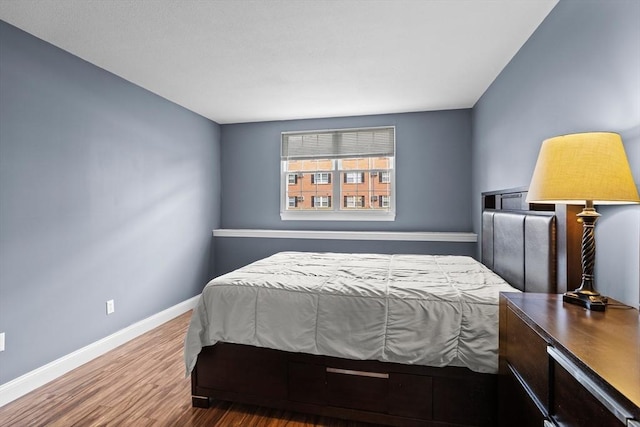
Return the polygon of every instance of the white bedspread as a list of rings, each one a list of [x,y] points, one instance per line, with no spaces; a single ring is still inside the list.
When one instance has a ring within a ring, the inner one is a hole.
[[[185,341],[185,360],[187,372],[191,373],[201,348],[222,341],[290,351],[357,359],[365,359],[440,367],[449,365],[465,366],[476,372],[496,373],[498,363],[498,303],[500,291],[518,292],[485,266],[469,257],[455,256],[360,254],[282,252],[216,278],[205,287],[192,317]]]

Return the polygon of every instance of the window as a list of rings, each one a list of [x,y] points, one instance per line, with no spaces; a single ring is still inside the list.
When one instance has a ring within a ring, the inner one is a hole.
[[[281,147],[281,219],[286,220],[369,220],[386,221],[395,220],[395,127],[378,127],[370,128],[301,132],[286,132],[282,134]],[[342,201],[332,204],[332,199]]]
[[[363,183],[364,181],[364,174],[360,172],[346,172],[344,175],[344,182],[347,183]]]
[[[312,196],[312,204],[314,208],[327,208],[331,207],[331,196]]]
[[[331,174],[326,172],[317,172],[312,175],[312,183],[319,184],[330,184],[331,182]]]
[[[364,196],[345,196],[344,199],[344,207],[349,208],[360,208],[364,207]]]

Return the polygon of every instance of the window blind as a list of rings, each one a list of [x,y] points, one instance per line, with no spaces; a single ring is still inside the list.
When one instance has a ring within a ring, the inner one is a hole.
[[[282,134],[281,155],[282,160],[296,160],[330,158],[350,158],[394,156],[395,148],[395,127],[385,127],[383,128],[369,128],[350,130],[340,130],[309,132],[288,132]]]

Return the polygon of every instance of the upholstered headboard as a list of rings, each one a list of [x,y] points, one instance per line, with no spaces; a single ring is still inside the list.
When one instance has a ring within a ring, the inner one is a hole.
[[[534,210],[529,208],[546,208],[526,205],[522,199],[497,206],[488,199],[485,192],[482,197],[485,203],[482,215],[482,262],[520,291],[528,292],[557,293],[557,224],[555,212],[546,210]]]

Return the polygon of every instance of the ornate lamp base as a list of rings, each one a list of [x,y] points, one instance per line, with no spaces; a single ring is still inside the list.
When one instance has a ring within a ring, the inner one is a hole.
[[[597,311],[605,311],[608,298],[600,295],[590,295],[574,291],[570,291],[563,294],[563,301],[567,303],[578,305],[590,310]]]
[[[597,311],[605,311],[608,298],[600,295],[594,288],[594,282],[595,248],[596,250],[594,229],[596,221],[600,215],[595,209],[593,205],[593,201],[587,200],[584,208],[582,212],[578,214],[578,221],[583,223],[583,232],[581,250],[582,278],[581,286],[573,291],[566,292],[563,296],[563,301],[569,303],[579,305],[587,309]]]

